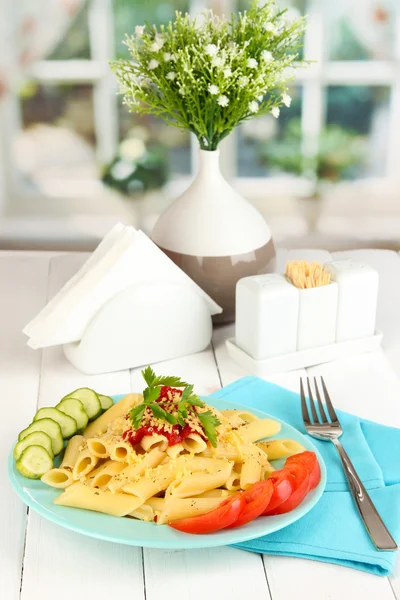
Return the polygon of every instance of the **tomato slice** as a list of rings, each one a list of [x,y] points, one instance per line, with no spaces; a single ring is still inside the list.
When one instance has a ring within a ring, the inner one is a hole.
[[[298,506],[304,499],[309,492],[310,478],[307,468],[303,465],[299,463],[292,463],[286,464],[283,470],[288,472],[293,478],[293,489],[292,493],[287,500],[280,504],[275,509],[267,510],[266,515],[276,515],[289,512]]]
[[[296,464],[300,464],[304,465],[307,469],[310,476],[310,491],[316,488],[319,483],[321,479],[321,471],[320,466],[315,453],[310,451],[306,451],[299,454],[294,455],[288,458],[285,465],[293,463]]]
[[[289,498],[292,493],[294,486],[294,478],[287,470],[283,469],[282,470],[274,471],[267,481],[270,481],[273,485],[273,491],[270,502],[265,511],[261,514],[265,515],[268,514]]]
[[[245,508],[246,502],[243,494],[239,493],[224,500],[219,507],[205,514],[194,517],[176,520],[168,523],[173,528],[184,533],[201,534],[210,533],[228,527],[237,520]]]
[[[253,520],[264,513],[268,506],[274,489],[273,484],[269,479],[265,481],[261,481],[254,484],[241,495],[244,497],[246,503],[243,511],[238,518],[229,528],[235,528],[243,525]]]

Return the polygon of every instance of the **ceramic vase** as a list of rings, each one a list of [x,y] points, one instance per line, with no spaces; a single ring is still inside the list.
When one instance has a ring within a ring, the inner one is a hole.
[[[255,207],[239,195],[221,175],[219,160],[219,150],[211,151],[200,150],[199,169],[197,176],[188,189],[168,207],[155,224],[152,233],[152,240],[190,277],[223,308],[223,312],[215,318],[215,322],[229,322],[235,319],[235,291],[237,280],[247,276],[272,272],[275,267],[275,250],[270,230],[265,220]]]

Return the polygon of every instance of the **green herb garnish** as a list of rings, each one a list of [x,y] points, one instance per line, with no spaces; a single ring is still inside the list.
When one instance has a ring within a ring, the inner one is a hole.
[[[178,377],[170,376],[157,376],[150,366],[142,371],[142,375],[147,385],[143,392],[143,402],[130,410],[129,417],[134,429],[139,430],[146,408],[150,408],[155,418],[163,420],[173,425],[185,426],[185,420],[194,406],[199,407],[205,407],[204,403],[197,395],[193,393],[193,386],[183,381]],[[162,407],[162,403],[157,402],[163,386],[183,388],[182,395],[177,407],[178,416],[176,417],[171,414]],[[203,427],[206,437],[215,448],[217,444],[216,428],[221,422],[209,411],[202,413],[196,413]]]

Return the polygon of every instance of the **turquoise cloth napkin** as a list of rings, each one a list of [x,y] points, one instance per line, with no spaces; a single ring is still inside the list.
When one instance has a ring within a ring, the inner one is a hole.
[[[270,535],[235,545],[240,549],[261,553],[300,557],[354,568],[382,576],[391,573],[398,552],[377,551],[365,530],[349,491],[339,458],[333,444],[312,439],[325,461],[327,472],[327,486],[322,498],[310,512],[295,523]],[[383,426],[337,410],[344,432],[341,440],[363,482],[385,523],[398,543],[400,539],[400,429]],[[246,377],[212,394],[213,396],[258,409],[277,417],[305,433],[301,415],[299,395],[255,377]]]

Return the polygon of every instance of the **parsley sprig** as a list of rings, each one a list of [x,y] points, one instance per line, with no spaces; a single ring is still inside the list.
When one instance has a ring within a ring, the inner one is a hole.
[[[131,409],[129,415],[132,425],[136,430],[140,427],[146,408],[151,410],[155,418],[164,420],[173,425],[185,426],[185,420],[194,406],[201,407],[205,406],[204,402],[193,392],[193,386],[183,381],[179,377],[169,376],[157,376],[151,367],[149,366],[142,371],[142,375],[147,385],[143,392],[143,402]],[[183,388],[182,395],[177,407],[177,417],[168,412],[157,401],[161,393],[161,387],[166,386],[179,388]],[[202,425],[205,434],[212,446],[216,447],[217,443],[216,427],[221,424],[220,422],[211,411],[206,411],[202,413],[196,413]]]

